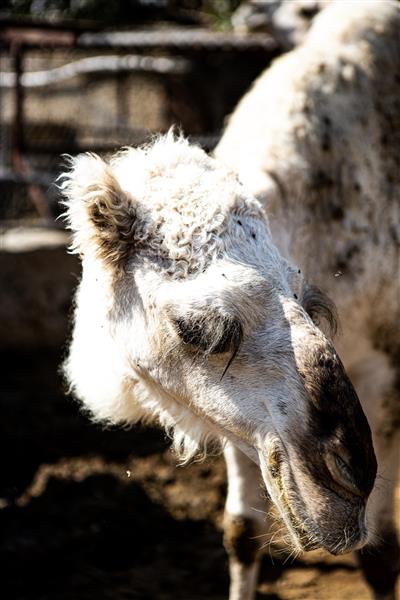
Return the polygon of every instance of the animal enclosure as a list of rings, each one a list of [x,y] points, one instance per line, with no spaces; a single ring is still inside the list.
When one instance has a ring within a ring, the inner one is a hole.
[[[57,212],[58,195],[53,181],[61,169],[62,155],[90,151],[104,154],[125,145],[137,145],[175,125],[209,149],[215,145],[223,126],[223,120],[254,78],[280,51],[280,44],[268,35],[239,39],[232,34],[212,33],[205,30],[179,28],[167,29],[152,27],[120,32],[106,32],[85,29],[84,25],[59,24],[3,19],[0,24],[0,183],[3,197],[0,219],[12,219],[27,216],[50,218]],[[212,86],[204,85],[211,80]]]
[[[130,38],[105,37],[101,31],[76,29],[70,42],[60,45],[61,30],[48,25],[49,41],[14,43],[28,32],[5,21],[2,30],[0,89],[0,288],[0,349],[2,365],[0,443],[3,460],[0,499],[0,556],[3,567],[0,595],[18,600],[152,599],[226,600],[229,586],[228,560],[222,545],[226,474],[222,458],[215,455],[180,468],[170,448],[171,441],[162,431],[148,427],[106,428],[91,422],[67,393],[58,368],[65,358],[73,293],[81,273],[77,258],[65,252],[69,240],[60,220],[55,221],[60,193],[53,183],[62,166],[61,154],[92,150],[104,157],[123,145],[139,145],[155,132],[165,132],[173,123],[182,127],[184,133],[210,151],[218,142],[226,118],[252,81],[282,50],[279,41],[264,34],[241,36],[192,31],[182,28],[170,38],[164,30],[135,32]],[[319,550],[292,559],[283,552],[278,539],[270,558],[263,558],[256,600],[337,600],[343,598],[370,600],[370,593],[352,555],[333,557]],[[67,26],[61,34],[72,34]]]

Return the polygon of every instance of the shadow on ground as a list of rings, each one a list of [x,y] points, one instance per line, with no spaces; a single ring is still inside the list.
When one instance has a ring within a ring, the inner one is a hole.
[[[0,484],[4,507],[0,512],[0,562],[2,566],[2,597],[17,600],[76,600],[141,598],[168,599],[225,598],[228,584],[226,559],[221,534],[195,503],[182,500],[182,486],[177,479],[193,477],[189,472],[175,467],[175,460],[168,449],[168,442],[160,431],[146,428],[104,430],[90,422],[72,399],[65,396],[59,371],[60,355],[45,352],[34,354],[8,354],[1,357],[3,369],[1,402],[0,449],[3,464]],[[200,466],[200,485],[207,486],[211,468]],[[124,472],[130,464],[139,467],[131,480]],[[163,502],[175,505],[175,515],[163,506]],[[192,504],[192,518],[188,517],[187,505]],[[221,510],[223,493],[217,486]],[[190,496],[190,484],[185,494]],[[115,473],[108,471],[110,464]]]
[[[0,405],[0,455],[2,459],[2,476],[0,480],[0,563],[2,567],[0,597],[9,600],[121,600],[129,599],[168,600],[222,600],[228,597],[228,578],[227,559],[222,545],[221,524],[226,487],[224,463],[220,457],[179,469],[163,433],[157,430],[135,427],[130,430],[105,430],[92,424],[72,399],[66,397],[58,371],[62,356],[49,352],[1,354],[2,371]],[[257,597],[262,600],[331,600],[342,598],[367,600],[368,594],[357,569],[349,557],[336,559],[316,555],[283,565],[279,560],[264,559]]]
[[[95,475],[78,482],[51,479],[46,490],[40,497],[32,499],[26,507],[11,506],[0,511],[2,586],[7,598],[51,600],[76,600],[142,598],[224,598],[227,585],[226,568],[221,536],[209,521],[176,520],[159,505],[155,504],[137,483],[126,484],[109,475]]]
[[[0,453],[2,460],[2,475],[0,479],[0,496],[12,499],[20,495],[32,479],[40,464],[55,462],[60,458],[95,454],[114,461],[125,460],[133,451],[136,456],[141,456],[164,450],[168,447],[168,442],[160,431],[153,429],[136,426],[128,431],[120,428],[106,429],[92,423],[87,416],[81,413],[78,403],[65,394],[65,387],[59,373],[62,355],[49,351],[33,353],[9,353],[0,355],[2,370],[1,388]]]

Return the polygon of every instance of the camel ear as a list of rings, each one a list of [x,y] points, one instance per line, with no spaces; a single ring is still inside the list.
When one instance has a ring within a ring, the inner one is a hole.
[[[64,203],[67,209],[65,214],[69,227],[73,233],[72,250],[84,255],[87,250],[94,249],[98,256],[112,263],[121,263],[133,249],[137,216],[137,210],[136,203],[131,196],[122,190],[110,166],[97,156],[92,154],[85,154],[71,160],[71,169],[64,175],[61,187],[66,199]]]

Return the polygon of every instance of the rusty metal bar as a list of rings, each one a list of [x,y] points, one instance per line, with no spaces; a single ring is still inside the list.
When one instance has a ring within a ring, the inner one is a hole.
[[[11,47],[11,53],[12,65],[15,75],[13,93],[14,111],[12,123],[11,146],[11,159],[13,170],[22,176],[31,176],[31,170],[23,158],[24,144],[23,115],[24,93],[23,87],[21,83],[21,79],[23,71],[23,62],[24,48],[22,44],[14,41]],[[39,215],[44,218],[50,220],[51,214],[48,204],[41,188],[35,184],[28,184],[28,194]]]
[[[13,90],[13,99],[14,111],[12,123],[12,133],[11,137],[12,149],[12,163],[15,169],[15,167],[23,147],[23,102],[24,92],[21,83],[21,78],[23,66],[23,51],[22,46],[16,42],[11,45],[10,51],[12,66],[15,76]]]
[[[63,27],[58,23],[53,26],[49,23],[44,27],[30,25],[26,26],[3,23],[0,18],[0,43],[9,46],[16,43],[30,48],[51,47],[74,47],[78,49],[104,49],[111,48],[123,50],[133,49],[140,50],[166,50],[170,52],[189,52],[205,50],[212,51],[255,51],[263,50],[269,53],[275,54],[282,50],[281,44],[273,37],[266,33],[241,34],[232,32],[217,32],[199,28],[178,27],[163,29],[155,29],[124,31],[102,31],[84,30],[80,27],[67,26]]]
[[[108,142],[91,143],[87,145],[83,143],[63,143],[59,145],[40,143],[31,144],[27,140],[26,149],[29,152],[34,152],[37,154],[77,154],[89,151],[101,154],[117,151],[123,145],[139,146],[151,140],[152,135],[147,132],[140,134],[130,134],[129,141],[124,138],[117,141],[112,140]],[[221,136],[221,132],[210,132],[212,133],[201,135],[188,135],[189,139],[194,143],[198,144],[207,150],[212,150],[217,144]]]
[[[52,85],[80,75],[92,75],[98,73],[104,74],[108,73],[145,72],[166,75],[181,75],[190,71],[191,65],[190,60],[179,57],[157,57],[140,55],[124,54],[123,56],[115,55],[106,55],[85,57],[54,68],[21,74],[20,83],[25,88],[39,87]],[[0,77],[0,87],[13,88],[16,73],[10,73],[2,73]]]
[[[53,31],[45,29],[22,29],[10,27],[3,29],[0,33],[0,40],[5,44],[10,44],[11,46],[15,44],[23,45],[27,47],[44,47],[48,46],[67,47],[71,47],[75,44],[76,34],[73,32],[58,30]]]
[[[128,48],[145,49],[163,49],[184,51],[203,50],[215,51],[228,50],[264,50],[270,52],[277,51],[281,47],[272,36],[265,33],[241,34],[230,32],[216,32],[198,28],[173,28],[163,30],[98,32],[82,33],[76,37],[77,48],[107,48],[124,49]]]

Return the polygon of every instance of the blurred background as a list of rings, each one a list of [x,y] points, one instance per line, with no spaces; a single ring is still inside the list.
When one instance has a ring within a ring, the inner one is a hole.
[[[89,151],[104,155],[124,145],[137,145],[174,125],[209,152],[219,139],[227,116],[258,74],[275,58],[299,42],[323,3],[315,1],[164,0],[2,0],[0,14],[0,350],[1,358],[0,419],[0,561],[2,565],[0,596],[5,599],[75,600],[94,599],[226,599],[228,586],[227,560],[222,545],[221,524],[225,490],[225,468],[219,457],[179,469],[162,432],[146,428],[104,430],[90,422],[64,388],[59,372],[68,339],[73,292],[80,277],[77,257],[67,254],[68,236],[60,219],[59,192],[55,182],[63,166],[63,155]],[[351,557],[327,561],[318,554],[293,563],[280,578],[281,564],[265,561],[258,597],[267,599],[368,598]]]

